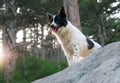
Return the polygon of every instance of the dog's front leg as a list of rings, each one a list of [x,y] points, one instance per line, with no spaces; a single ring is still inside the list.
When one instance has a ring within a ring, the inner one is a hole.
[[[67,54],[66,56],[69,67],[70,66],[73,64],[73,61],[71,57],[69,57],[71,56]]]
[[[80,52],[79,47],[76,46],[75,45],[73,49],[74,55],[73,54],[74,63],[78,63],[81,59],[83,57],[80,57]]]

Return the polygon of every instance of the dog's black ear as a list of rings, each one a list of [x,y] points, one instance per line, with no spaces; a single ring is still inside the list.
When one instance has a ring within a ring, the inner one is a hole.
[[[61,16],[64,18],[66,18],[65,10],[64,7],[62,7],[59,14]]]
[[[49,20],[51,20],[53,16],[52,14],[48,13],[45,14],[48,16]]]

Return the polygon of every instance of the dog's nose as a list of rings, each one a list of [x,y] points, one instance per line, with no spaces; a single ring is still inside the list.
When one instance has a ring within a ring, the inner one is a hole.
[[[51,25],[52,28],[54,28],[54,25]]]

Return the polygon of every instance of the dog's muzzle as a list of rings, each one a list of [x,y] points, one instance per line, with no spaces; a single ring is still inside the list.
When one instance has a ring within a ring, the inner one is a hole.
[[[60,27],[58,26],[50,25],[51,28],[53,32],[57,32]]]
[[[55,28],[55,26],[54,25],[50,25],[51,28]]]

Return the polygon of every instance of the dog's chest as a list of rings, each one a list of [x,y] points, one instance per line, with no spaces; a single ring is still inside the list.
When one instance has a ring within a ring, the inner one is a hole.
[[[72,42],[72,38],[69,39],[68,37],[67,40],[66,38],[65,36],[63,39],[65,38],[66,39],[66,40],[62,40],[61,41],[61,45],[65,53],[66,51],[68,55],[69,54],[72,58],[72,54],[73,56],[74,54],[73,48],[75,44],[73,43]]]
[[[82,35],[75,30],[63,29],[64,30],[60,30],[57,32],[58,33],[54,35],[56,36],[58,41],[61,45],[64,51],[65,52],[70,53],[68,54],[72,56],[74,53],[73,54],[73,50],[76,46],[80,46],[77,48],[81,48],[80,45],[80,40],[81,42],[80,37]]]
[[[72,37],[71,39],[71,34],[68,29],[61,29],[56,33],[53,32],[53,34],[57,39],[59,43],[64,51],[65,53],[65,51],[73,53],[72,52],[72,47],[71,43]]]
[[[86,41],[86,37],[75,27],[71,25],[68,25],[68,27],[63,27],[58,30],[57,33],[53,33],[56,37],[61,46],[65,53],[66,53],[71,56],[75,55],[74,54],[74,52],[77,48],[78,53],[83,56],[86,56],[86,54],[84,55],[85,54],[81,54],[79,53],[84,52],[89,49],[87,47],[88,45]]]

